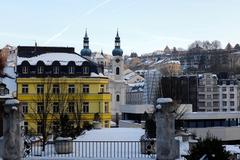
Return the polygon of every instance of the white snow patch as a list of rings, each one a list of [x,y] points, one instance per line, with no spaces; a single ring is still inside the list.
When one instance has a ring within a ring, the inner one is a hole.
[[[76,140],[77,141],[139,141],[142,135],[144,135],[145,131],[144,129],[138,128],[102,128],[104,129],[96,130],[91,130],[87,132],[83,135],[78,137]]]

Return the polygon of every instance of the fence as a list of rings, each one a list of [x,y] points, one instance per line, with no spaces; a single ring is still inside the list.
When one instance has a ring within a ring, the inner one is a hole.
[[[148,141],[141,141],[143,142],[137,141],[70,141],[72,142],[63,141],[60,142],[60,144],[58,140],[57,142],[53,142],[49,143],[45,146],[45,150],[46,151],[42,152],[42,147],[40,143],[32,143],[31,146],[30,153],[25,157],[31,159],[31,158],[40,156],[43,157],[49,157],[58,158],[63,157],[61,158],[67,157],[82,158],[86,159],[87,158],[102,158],[111,159],[115,158],[128,159],[139,159],[143,158],[148,159],[155,159],[156,155],[155,154],[155,143]],[[64,154],[59,154],[59,152],[62,153],[66,153]]]

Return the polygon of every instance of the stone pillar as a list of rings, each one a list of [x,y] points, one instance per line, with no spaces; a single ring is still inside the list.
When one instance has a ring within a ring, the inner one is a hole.
[[[155,114],[156,120],[156,140],[157,156],[157,160],[173,160],[177,158],[179,158],[179,143],[175,138],[175,116],[173,112],[174,108],[172,105],[172,99],[170,98],[158,98],[157,103],[158,103],[156,107],[156,116]]]
[[[3,159],[6,160],[19,160],[22,158],[23,152],[23,143],[24,145],[23,138],[22,130],[23,116],[21,110],[19,106],[19,101],[15,99],[8,99],[10,100],[6,100],[4,107],[3,120]]]

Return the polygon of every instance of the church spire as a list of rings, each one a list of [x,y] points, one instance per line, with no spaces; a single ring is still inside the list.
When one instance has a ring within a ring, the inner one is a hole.
[[[89,38],[88,37],[87,32],[87,27],[85,30],[85,37]]]
[[[123,52],[121,48],[120,47],[120,39],[118,29],[117,32],[115,39],[115,47],[113,51],[112,50],[112,55],[115,56],[122,56]]]
[[[120,48],[120,39],[119,34],[117,29],[117,33],[115,39],[115,48]]]
[[[87,28],[85,31],[85,34],[83,42],[83,48],[89,48],[89,38],[87,34]]]
[[[82,56],[91,57],[91,50],[89,48],[89,38],[87,32],[87,28],[85,31],[85,35],[83,39],[83,49],[81,50],[81,54]]]

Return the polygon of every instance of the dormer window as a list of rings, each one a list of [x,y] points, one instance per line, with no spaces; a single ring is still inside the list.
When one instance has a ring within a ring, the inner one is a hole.
[[[28,66],[23,66],[22,69],[22,74],[28,74]]]
[[[69,66],[68,68],[69,74],[74,74],[75,72],[75,67],[73,66]]]
[[[83,67],[83,74],[89,74],[89,67]]]
[[[53,66],[53,74],[59,74],[59,66]]]
[[[44,67],[42,66],[38,66],[37,69],[37,73],[39,74],[43,74],[44,72]]]

